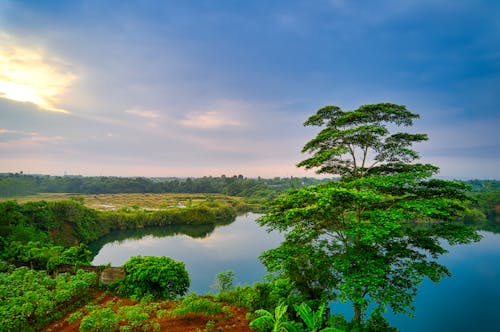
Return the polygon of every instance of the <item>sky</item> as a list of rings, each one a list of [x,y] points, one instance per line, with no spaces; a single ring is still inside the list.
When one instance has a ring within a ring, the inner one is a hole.
[[[439,0],[359,1],[337,0],[238,1],[232,0],[194,1],[106,1],[92,0],[54,1],[0,0],[0,172],[61,175],[65,174],[125,176],[213,176],[241,174],[248,177],[315,176],[314,172],[298,168],[294,165],[308,156],[301,153],[303,145],[317,134],[318,128],[303,127],[304,120],[325,105],[336,105],[345,110],[353,110],[364,104],[390,102],[403,105],[421,116],[409,131],[427,133],[430,141],[415,146],[423,160],[441,167],[440,176],[447,178],[500,179],[500,0]]]

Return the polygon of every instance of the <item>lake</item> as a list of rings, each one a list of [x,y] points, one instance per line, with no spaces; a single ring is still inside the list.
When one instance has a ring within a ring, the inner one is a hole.
[[[210,226],[174,226],[166,228],[135,231],[117,232],[94,243],[92,248],[97,254],[91,264],[97,265],[110,263],[114,266],[122,265],[133,255],[164,255],[185,263],[191,279],[191,290],[201,294],[210,291],[215,277],[218,272],[230,269],[235,271],[235,284],[250,284],[261,279],[266,273],[265,268],[258,262],[258,257],[262,251],[278,246],[282,239],[282,235],[276,232],[268,233],[254,222],[259,215],[250,213],[244,216],[238,216],[233,223],[216,227]],[[481,232],[483,239],[478,243],[450,247],[450,252],[439,259],[453,272],[453,277],[444,279],[438,285],[426,280],[421,286],[415,302],[416,317],[412,318],[402,315],[386,315],[390,322],[404,332],[432,331],[496,331],[500,325],[500,234]],[[352,316],[351,308],[344,304],[334,306],[336,312],[342,312],[349,320]]]
[[[171,235],[158,237],[156,230],[141,230],[141,232],[149,232],[154,234],[145,235],[141,238],[136,238],[113,241],[113,237],[122,237],[128,234],[133,235],[135,231],[119,232],[101,240],[97,245],[93,244],[92,250],[96,251],[104,242],[108,242],[99,251],[92,261],[93,265],[106,264],[110,262],[112,266],[119,266],[125,263],[132,256],[138,255],[147,256],[167,256],[175,260],[184,262],[189,273],[191,281],[191,290],[200,293],[205,293],[211,290],[211,286],[218,272],[230,269],[235,272],[235,284],[251,284],[261,279],[266,272],[258,260],[258,256],[265,250],[277,247],[282,239],[282,235],[276,232],[268,233],[254,222],[261,215],[251,213],[237,217],[233,223],[216,227],[209,235],[206,231],[199,232],[200,237],[192,237],[185,234],[192,234],[189,229],[178,229],[166,228]],[[191,226],[191,230],[197,226]]]

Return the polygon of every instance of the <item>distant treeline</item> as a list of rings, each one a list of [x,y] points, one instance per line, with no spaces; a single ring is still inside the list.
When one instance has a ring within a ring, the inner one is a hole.
[[[228,177],[224,176],[216,177],[186,178],[153,178],[137,177],[133,178],[119,177],[94,177],[70,176],[26,175],[22,173],[0,174],[0,197],[7,197],[45,193],[107,194],[128,193],[216,193],[234,196],[257,198],[272,198],[282,192],[292,188],[297,188],[325,181],[313,178],[278,178],[266,179],[262,178],[250,179],[241,175]]]
[[[485,214],[486,220],[497,222],[495,223],[500,223],[500,181],[494,180],[472,180],[465,182],[472,186],[472,191],[471,196],[476,200],[472,204],[473,207]]]

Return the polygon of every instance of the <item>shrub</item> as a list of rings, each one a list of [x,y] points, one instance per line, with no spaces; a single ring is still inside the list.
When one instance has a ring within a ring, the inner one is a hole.
[[[114,331],[118,328],[120,319],[118,315],[114,312],[112,308],[105,308],[93,311],[88,315],[83,318],[80,324],[80,331]]]
[[[159,257],[151,256],[134,256],[124,266],[126,274],[121,289],[124,295],[139,297],[150,296],[159,299],[172,299],[185,294],[189,288],[190,282],[188,273],[183,262],[178,262],[164,256]]]
[[[194,294],[192,294],[184,299],[180,305],[171,311],[171,314],[175,316],[183,315],[191,313],[196,313],[210,315],[214,315],[219,314],[223,311],[222,306],[218,303],[214,302],[208,298],[200,297]]]

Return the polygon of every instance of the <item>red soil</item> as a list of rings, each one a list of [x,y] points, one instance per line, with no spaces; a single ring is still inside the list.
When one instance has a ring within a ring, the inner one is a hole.
[[[215,323],[212,331],[224,331],[247,332],[251,331],[248,325],[249,321],[246,318],[247,311],[244,309],[230,306],[233,315],[230,319],[222,314],[209,316],[200,314],[190,314],[178,317],[171,317],[167,316],[157,319],[161,327],[160,331],[171,331],[175,332],[188,331],[208,331],[206,323],[212,321]],[[80,319],[71,324],[66,320],[70,314],[61,319],[52,323],[43,329],[43,331],[58,332],[64,332],[79,331]],[[96,301],[92,304],[105,305],[110,301],[116,302],[120,301],[121,306],[135,305],[137,302],[125,298],[121,298],[107,294],[102,293],[97,296]],[[166,302],[162,305],[162,309],[171,309],[175,304]]]

